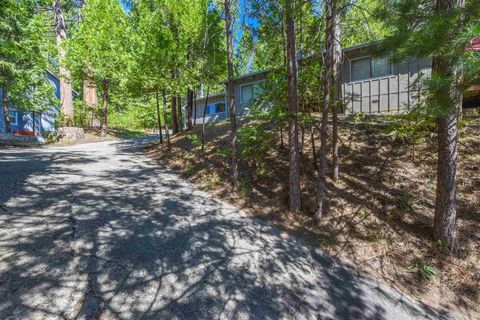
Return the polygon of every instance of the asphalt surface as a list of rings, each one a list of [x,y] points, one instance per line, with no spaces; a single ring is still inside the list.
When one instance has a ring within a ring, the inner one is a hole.
[[[368,277],[285,234],[280,230],[196,189],[167,169],[160,166],[140,153],[139,148],[150,141],[139,139],[119,142],[104,142],[62,147],[35,149],[0,149],[0,319],[370,319],[455,319],[448,311],[433,309]]]

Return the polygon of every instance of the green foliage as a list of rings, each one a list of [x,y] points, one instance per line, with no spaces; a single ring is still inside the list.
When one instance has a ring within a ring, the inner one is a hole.
[[[251,124],[245,125],[238,129],[238,135],[240,150],[240,154],[243,160],[250,163],[258,170],[262,170],[268,153],[272,145],[273,139],[273,134],[267,130],[263,123],[255,123]]]
[[[43,3],[31,0],[20,1],[10,0],[1,0],[0,5],[0,87],[7,89],[10,102],[18,109],[34,111],[42,111],[56,103],[53,92],[53,86],[48,82],[45,70],[51,67],[49,60],[53,46],[52,38],[49,34],[49,24],[45,22],[48,17],[45,12],[39,9]]]
[[[388,115],[385,117],[388,122],[386,129],[386,131],[393,140],[408,143],[415,143],[423,139],[432,135],[436,127],[436,123],[434,113],[429,110],[427,106],[417,106],[409,111],[408,113],[396,115]]]
[[[428,280],[429,280],[437,275],[437,270],[433,267],[428,264],[423,257],[420,257],[413,265],[409,266],[409,269],[414,270],[416,270],[421,275],[423,279]]]
[[[113,96],[111,103],[111,111],[110,124],[114,127],[137,129],[150,129],[157,128],[157,118],[155,102],[149,99],[143,100],[136,98],[127,97],[120,95]],[[161,118],[163,122],[163,115],[161,112]]]
[[[220,147],[216,149],[215,152],[217,155],[225,160],[227,160],[230,154],[230,150],[228,148],[224,147]]]
[[[136,40],[126,13],[119,2],[115,0],[91,0],[86,2],[84,9],[82,10],[83,20],[74,28],[72,28],[72,34],[66,45],[67,51],[68,64],[72,69],[83,70],[87,65],[98,79],[105,79],[120,82],[126,77],[130,64],[132,52],[135,46]]]
[[[244,176],[239,179],[239,181],[238,186],[240,191],[245,195],[248,195],[252,193],[253,189],[253,184],[251,178],[248,176]]]
[[[447,247],[449,246],[444,242],[445,241],[439,240],[436,242],[436,246],[438,250],[442,253],[447,253],[451,250]]]
[[[200,135],[194,132],[190,132],[187,136],[187,138],[189,141],[192,147],[191,151],[193,154],[194,155],[199,155],[201,151],[201,140]]]

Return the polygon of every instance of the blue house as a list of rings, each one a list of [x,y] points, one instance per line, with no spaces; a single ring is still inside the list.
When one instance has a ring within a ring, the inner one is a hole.
[[[33,131],[34,126],[35,124],[35,132],[39,133],[53,131],[55,130],[55,118],[59,111],[59,106],[53,106],[47,110],[42,112],[36,112],[22,111],[15,109],[15,106],[9,105],[9,113],[11,128],[11,133],[18,131]],[[58,76],[49,71],[46,71],[46,76],[48,81],[55,88],[55,95],[59,100],[60,96],[60,82]],[[0,133],[7,133],[5,127],[5,119],[3,111],[3,90],[0,90]]]

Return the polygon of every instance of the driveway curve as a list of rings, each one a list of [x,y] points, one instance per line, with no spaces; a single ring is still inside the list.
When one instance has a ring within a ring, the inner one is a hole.
[[[201,191],[146,157],[139,150],[149,139],[132,140],[35,149],[3,149],[0,154],[0,319],[360,319],[453,319],[457,317],[444,310],[433,309],[368,277],[306,245],[265,222],[251,217],[239,210]]]

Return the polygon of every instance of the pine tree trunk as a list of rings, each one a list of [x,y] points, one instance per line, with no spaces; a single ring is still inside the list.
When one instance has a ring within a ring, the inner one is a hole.
[[[194,97],[193,102],[193,126],[197,125],[196,124],[197,112],[197,93],[198,92],[194,91],[193,96]]]
[[[61,111],[65,118],[64,126],[71,126],[73,121],[73,99],[72,92],[71,73],[69,69],[65,67],[64,59],[65,60],[66,53],[63,47],[63,44],[67,37],[66,27],[65,23],[64,14],[62,9],[61,0],[55,0],[54,5],[54,20],[56,40],[58,55],[60,66],[60,95]]]
[[[183,131],[184,125],[182,109],[182,101],[181,96],[178,96],[177,98],[178,114],[177,112],[178,120],[178,127],[180,132]]]
[[[189,88],[188,87],[187,94],[187,98],[186,117],[186,125],[188,130],[192,130],[193,129],[192,118],[193,113],[193,109],[194,91]]]
[[[97,85],[95,79],[95,74],[87,68],[87,70],[85,73],[85,78],[83,84],[83,99],[85,104],[92,113],[92,126],[96,127],[100,127],[100,122],[98,118],[98,104],[97,89]]]
[[[9,106],[8,89],[4,88],[2,88],[3,92],[3,99],[2,103],[3,109],[4,118],[5,126],[5,132],[7,133],[11,133],[11,126],[9,114]]]
[[[168,125],[167,114],[167,98],[166,93],[167,92],[163,91],[163,112],[165,129],[165,133],[167,142],[167,146],[170,151],[171,146],[170,139],[170,134]]]
[[[326,1],[326,54],[324,71],[323,98],[323,104],[321,126],[320,132],[321,136],[321,142],[319,156],[320,165],[319,166],[319,173],[317,205],[315,216],[316,223],[319,224],[323,215],[326,213],[327,208],[327,185],[326,181],[327,161],[328,122],[328,112],[330,107],[332,83],[333,61],[334,39],[334,29],[335,9],[336,5],[335,0]]]
[[[298,137],[298,106],[297,85],[298,87],[297,70],[296,43],[295,18],[295,7],[294,0],[286,0],[286,6],[287,40],[287,57],[288,79],[289,124],[289,202],[290,210],[297,213],[301,211],[300,168],[299,146]]]
[[[231,0],[225,0],[224,4],[225,8],[226,24],[227,57],[227,69],[228,73],[227,90],[227,98],[230,116],[231,132],[231,172],[233,185],[236,186],[238,179],[238,146],[235,99],[234,92],[234,83],[233,79],[234,75],[233,64],[233,38],[232,34],[233,22],[233,17],[231,11]]]
[[[203,113],[202,124],[201,143],[201,151],[203,155],[204,150],[204,146],[205,138],[204,140],[205,132],[205,123],[206,111],[208,106],[209,92],[209,87],[207,87],[207,93],[204,106]]]
[[[341,102],[341,67],[342,59],[341,36],[341,26],[340,15],[335,12],[334,25],[333,27],[334,31],[333,65],[333,82],[335,86],[334,91],[334,100],[332,108],[332,158],[333,162],[332,175],[333,181],[338,181],[339,175],[338,131],[338,114]]]
[[[179,132],[177,114],[177,102],[176,95],[174,94],[172,94],[171,99],[171,109],[172,127],[172,132],[173,134],[177,134]]]
[[[157,119],[158,123],[159,135],[160,143],[164,144],[163,143],[163,140],[162,129],[160,112],[159,99],[159,93],[157,89],[155,93],[156,97],[156,103]]]
[[[454,80],[450,85],[441,91],[446,93],[437,99],[438,104],[441,109],[437,118],[438,134],[438,152],[436,198],[434,222],[434,236],[435,240],[439,240],[446,244],[451,251],[456,252],[458,248],[456,232],[456,177],[457,155],[457,121],[458,111],[462,104],[462,94],[458,85],[462,79],[462,75],[461,71],[451,64],[450,60],[441,56],[434,56],[432,64],[432,75],[436,75],[444,79],[453,78]],[[437,0],[436,5],[436,13],[442,14],[456,8],[462,8],[466,5],[464,0],[449,1],[445,0]]]
[[[102,113],[101,134],[102,138],[106,136],[108,132],[107,121],[108,108],[109,88],[110,84],[109,80],[105,79],[103,81],[103,90]]]

